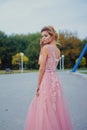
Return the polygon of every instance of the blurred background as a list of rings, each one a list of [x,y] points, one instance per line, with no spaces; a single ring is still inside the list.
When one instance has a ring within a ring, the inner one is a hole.
[[[61,57],[63,54],[64,60],[64,69],[72,69],[72,68],[76,62],[84,47],[87,42],[87,1],[85,0],[50,0],[46,0],[42,1],[38,0],[8,0],[0,0],[0,69],[0,73],[6,72],[10,71],[10,72],[14,71],[27,70],[37,70],[39,66],[38,65],[38,59],[40,48],[39,44],[40,38],[40,31],[43,26],[50,25],[54,26],[54,27],[59,34],[59,41],[61,45],[62,46],[57,46],[60,48],[61,52]],[[85,53],[81,60],[81,61],[78,67],[80,69],[87,69],[87,53]],[[58,66],[59,70],[61,68],[59,64]]]

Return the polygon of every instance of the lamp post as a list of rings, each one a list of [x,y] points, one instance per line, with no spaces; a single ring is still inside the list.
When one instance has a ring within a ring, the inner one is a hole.
[[[24,53],[21,52],[20,54],[21,56],[21,72],[23,72],[23,59]]]
[[[61,69],[61,56],[59,61],[60,71]]]
[[[60,56],[63,58],[61,58],[62,60],[62,70],[64,70],[64,55]]]

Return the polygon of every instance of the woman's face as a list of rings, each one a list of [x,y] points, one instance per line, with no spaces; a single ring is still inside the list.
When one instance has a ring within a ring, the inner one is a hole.
[[[53,39],[51,35],[46,31],[43,31],[41,34],[41,38],[42,36],[41,40],[42,44],[50,44],[51,43]]]

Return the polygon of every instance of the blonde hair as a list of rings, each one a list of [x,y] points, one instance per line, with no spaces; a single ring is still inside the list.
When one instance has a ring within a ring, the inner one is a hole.
[[[59,36],[57,32],[56,31],[53,26],[44,26],[41,30],[41,32],[46,31],[52,36],[53,36],[55,41],[56,41],[56,44],[60,45],[59,40]]]

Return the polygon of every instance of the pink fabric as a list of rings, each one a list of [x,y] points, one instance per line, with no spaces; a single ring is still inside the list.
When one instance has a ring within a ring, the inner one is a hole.
[[[54,50],[53,49],[51,45],[48,45],[48,46],[50,53],[50,57],[48,57],[46,64],[45,73],[44,73],[40,88],[40,94],[37,98],[37,96],[35,96],[31,104],[30,105],[29,110],[27,116],[25,127],[25,130],[72,130],[72,125],[70,117],[65,100],[63,96],[63,94],[59,78],[58,77],[56,71],[56,67],[58,63],[56,63]]]

